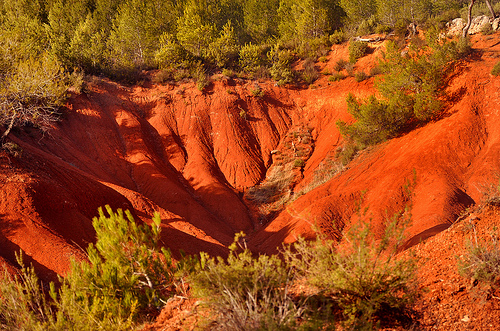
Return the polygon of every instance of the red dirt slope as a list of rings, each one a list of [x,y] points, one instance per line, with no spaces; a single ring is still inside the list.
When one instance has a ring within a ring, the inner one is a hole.
[[[289,89],[275,86],[269,82],[254,82],[218,76],[204,92],[197,91],[193,83],[159,86],[146,81],[143,86],[129,87],[97,78],[90,82],[85,93],[70,97],[65,118],[52,130],[43,134],[31,127],[11,133],[11,140],[22,148],[22,155],[17,157],[5,152],[0,158],[0,256],[14,263],[14,252],[22,249],[47,277],[66,273],[70,256],[81,257],[81,248],[94,239],[91,221],[100,205],[131,209],[138,218],[148,222],[155,210],[161,213],[164,230],[163,243],[175,251],[181,248],[191,253],[206,251],[212,254],[224,254],[236,231],[248,232],[251,246],[262,252],[272,252],[284,242],[293,241],[297,235],[310,234],[313,223],[331,234],[338,234],[342,224],[350,224],[362,191],[366,190],[363,201],[375,223],[382,229],[384,216],[399,211],[411,202],[414,224],[410,230],[411,244],[447,228],[464,208],[480,200],[483,192],[495,179],[499,168],[498,91],[500,79],[488,75],[500,51],[499,34],[474,39],[476,51],[471,61],[462,64],[451,81],[446,116],[401,137],[364,152],[345,169],[339,168],[335,156],[343,141],[334,123],[339,119],[349,120],[344,99],[349,91],[361,97],[373,93],[373,78],[357,83],[352,76],[338,82],[329,82],[325,76],[306,89]],[[259,218],[254,207],[243,198],[245,191],[259,183],[266,184],[265,175],[286,176],[289,169],[283,164],[285,157],[291,162],[300,157],[305,163],[304,169],[294,168],[294,177],[288,189],[288,199],[293,200],[283,211],[270,213],[268,218]],[[330,70],[339,58],[347,59],[347,47],[343,45],[333,47],[327,62],[317,64],[319,70]],[[374,43],[372,54],[360,60],[354,70],[368,72],[383,47],[383,43]],[[407,195],[405,187],[416,176],[412,196]],[[311,190],[321,176],[325,184]],[[257,87],[265,93],[255,97]],[[339,172],[328,181],[328,174]]]
[[[279,243],[293,241],[296,236],[309,230],[311,224],[316,224],[325,231],[335,234],[356,215],[355,205],[361,198],[361,192],[365,191],[362,206],[369,207],[368,215],[381,230],[386,217],[404,209],[406,205],[412,205],[413,224],[409,231],[410,245],[448,228],[466,207],[481,200],[482,196],[491,184],[497,182],[500,165],[499,115],[500,105],[498,97],[500,78],[493,77],[489,74],[500,53],[500,35],[481,36],[474,39],[475,52],[471,61],[462,63],[458,68],[448,88],[447,110],[444,117],[401,137],[364,152],[346,168],[325,184],[299,198],[274,220],[252,238],[258,250],[272,252]],[[348,79],[332,87],[310,91],[303,101],[303,107],[309,117],[323,119],[316,129],[316,149],[306,166],[304,183],[314,180],[314,171],[330,152],[342,144],[337,128],[333,124],[336,119],[345,117],[345,94],[351,90],[356,95],[365,95],[371,83],[366,81],[352,87],[353,82]],[[410,197],[405,187],[410,183],[413,188]]]

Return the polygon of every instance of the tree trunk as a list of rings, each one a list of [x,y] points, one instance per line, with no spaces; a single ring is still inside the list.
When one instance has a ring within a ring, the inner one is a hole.
[[[489,9],[493,19],[497,18],[496,17],[496,15],[491,4],[489,0],[485,0],[486,3]]]
[[[16,119],[16,115],[17,115],[15,111],[12,117],[8,127],[5,132],[4,132],[0,138],[0,143],[3,142],[10,132]]]
[[[468,34],[468,31],[472,23],[472,9],[475,2],[475,0],[471,0],[471,1],[468,7],[468,21],[466,26],[464,27],[462,36],[464,37],[462,38],[466,38]]]

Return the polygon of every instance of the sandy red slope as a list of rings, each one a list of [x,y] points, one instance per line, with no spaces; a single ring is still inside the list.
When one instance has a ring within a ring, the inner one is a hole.
[[[183,249],[191,253],[205,251],[223,255],[235,232],[248,232],[252,247],[262,252],[272,252],[284,242],[293,241],[297,235],[310,234],[312,223],[332,234],[338,233],[340,224],[348,224],[355,214],[355,208],[364,190],[363,206],[370,206],[369,215],[382,230],[384,219],[411,203],[414,222],[409,234],[413,243],[447,228],[464,208],[480,200],[483,193],[498,177],[499,161],[499,95],[500,79],[489,75],[500,48],[500,35],[475,38],[476,53],[471,60],[462,64],[451,81],[445,116],[405,135],[364,152],[346,168],[324,184],[302,195],[303,189],[316,178],[319,170],[334,171],[324,165],[334,163],[336,152],[343,142],[335,124],[338,119],[349,120],[344,100],[348,92],[362,97],[373,93],[373,78],[359,83],[351,77],[338,82],[329,82],[325,76],[308,88],[280,88],[269,82],[257,82],[219,77],[202,93],[192,83],[158,86],[147,81],[140,87],[126,87],[108,80],[95,78],[88,86],[87,92],[70,98],[64,118],[55,128],[44,134],[30,128],[11,133],[11,140],[24,150],[19,158],[4,153],[0,159],[0,256],[14,262],[14,252],[21,249],[47,277],[66,273],[71,256],[82,257],[81,248],[94,239],[91,220],[97,213],[97,207],[109,204],[114,208],[131,209],[137,218],[148,221],[155,211],[160,212],[164,228],[163,243],[175,251]],[[243,198],[244,191],[262,181],[276,160],[271,152],[279,148],[283,153],[286,144],[301,144],[291,132],[298,127],[308,128],[313,139],[309,144],[312,152],[294,183],[298,199],[288,205],[277,217],[261,221]],[[348,58],[345,46],[334,46],[327,62],[318,64],[321,70],[330,69],[339,58]],[[376,43],[372,54],[360,60],[355,69],[367,72],[381,52],[382,44]],[[405,187],[415,179],[412,195],[407,195]],[[257,83],[265,96],[253,96]]]

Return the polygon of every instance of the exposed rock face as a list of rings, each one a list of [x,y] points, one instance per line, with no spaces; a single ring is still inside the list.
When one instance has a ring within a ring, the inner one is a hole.
[[[480,15],[482,16],[477,16],[473,18],[471,25],[468,32],[469,35],[480,34],[487,25],[491,25],[493,30],[498,30],[500,23],[500,18],[497,18],[491,22],[490,18],[484,15]],[[464,28],[467,24],[467,21],[461,18],[457,18],[446,24],[448,30],[446,34],[450,37],[455,36],[460,36]]]
[[[446,26],[448,30],[447,33],[448,36],[457,36],[461,35],[463,30],[467,23],[464,19],[460,18],[457,18],[447,23]]]

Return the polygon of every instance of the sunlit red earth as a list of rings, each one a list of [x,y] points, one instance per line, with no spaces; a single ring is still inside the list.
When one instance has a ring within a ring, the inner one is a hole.
[[[129,87],[104,79],[92,78],[83,94],[71,94],[63,120],[45,134],[31,128],[12,132],[9,139],[23,149],[18,158],[4,151],[0,156],[0,257],[4,264],[15,264],[14,253],[22,249],[44,279],[49,280],[66,273],[72,256],[83,258],[82,248],[95,239],[91,221],[100,206],[108,204],[115,208],[130,209],[137,218],[148,222],[156,210],[162,216],[163,244],[176,252],[181,249],[193,254],[204,250],[214,255],[224,255],[236,232],[245,231],[253,251],[272,254],[284,242],[293,242],[298,235],[312,235],[311,225],[315,225],[328,234],[335,235],[356,216],[356,205],[361,200],[378,232],[382,231],[385,217],[412,205],[413,224],[408,230],[408,247],[423,241],[413,248],[421,258],[422,299],[417,308],[421,328],[443,330],[494,330],[500,321],[499,300],[458,275],[455,261],[472,233],[463,221],[453,224],[466,208],[479,205],[500,178],[500,78],[490,75],[491,68],[500,60],[500,34],[472,37],[474,55],[458,65],[449,83],[444,116],[405,135],[364,151],[344,169],[324,184],[308,192],[303,189],[316,180],[320,171],[335,171],[335,157],[344,143],[336,125],[337,120],[351,120],[346,108],[345,98],[349,92],[366,97],[374,92],[374,77],[359,83],[352,77],[330,83],[325,75],[309,87],[280,87],[269,81],[252,81],[218,75],[202,93],[191,81],[175,85],[158,85],[147,79],[140,85]],[[296,199],[272,217],[259,217],[257,208],[244,198],[245,191],[265,180],[266,171],[275,171],[285,157],[305,159],[303,171],[296,169],[293,189]],[[333,46],[326,62],[317,62],[318,70],[332,72],[336,60],[348,58],[347,45]],[[498,210],[489,206],[474,221],[484,234],[499,221]],[[374,52],[358,61],[354,70],[369,72],[383,49],[383,42],[370,44]],[[313,139],[306,141],[294,133],[299,129],[307,131]],[[309,150],[307,156],[289,154],[293,148]],[[264,92],[264,96],[253,95],[257,85]],[[162,319],[165,328],[170,318],[164,312]],[[406,189],[409,182],[414,185],[410,195]]]

